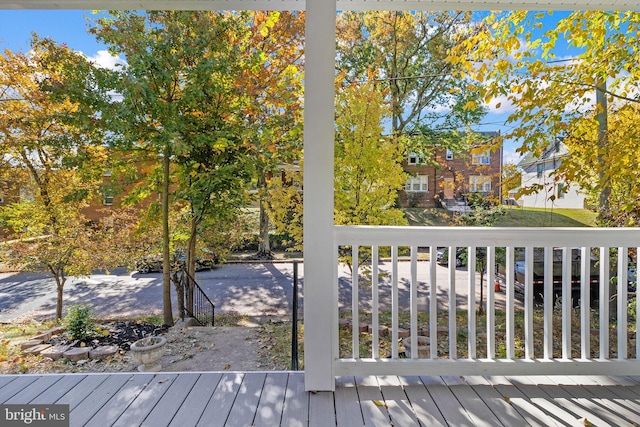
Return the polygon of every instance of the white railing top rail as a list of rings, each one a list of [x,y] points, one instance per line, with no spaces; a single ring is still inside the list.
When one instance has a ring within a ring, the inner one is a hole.
[[[640,228],[599,228],[577,227],[552,228],[540,227],[432,227],[410,226],[334,226],[334,232],[337,245],[374,245],[387,246],[392,245],[425,246],[436,244],[440,246],[455,246],[462,247],[471,245],[499,247],[510,246],[547,247],[558,246],[569,247],[574,246],[583,247],[631,247],[640,246]]]

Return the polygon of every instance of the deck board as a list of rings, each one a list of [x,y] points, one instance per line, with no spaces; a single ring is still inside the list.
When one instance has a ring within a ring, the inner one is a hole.
[[[189,402],[189,405],[182,404],[169,425],[179,427],[187,425],[197,425],[202,419],[204,415],[205,409],[213,397],[214,391],[218,387],[223,374],[214,374],[210,375],[200,375],[193,387],[188,390],[184,402]]]
[[[450,386],[453,393],[456,397],[476,426],[481,427],[492,427],[501,424],[499,420],[494,414],[488,405],[486,401],[481,398],[472,387],[466,384],[458,384]]]
[[[38,377],[32,376],[17,376],[14,380],[9,382],[0,389],[0,403],[4,404],[23,389],[27,387],[38,379]]]
[[[439,378],[429,377],[421,377],[429,393],[448,424],[459,426],[465,426],[474,425],[472,420],[462,404],[461,405],[452,391],[451,387]]]
[[[68,397],[73,399],[73,402],[68,402],[66,398],[56,403],[69,403],[71,412],[70,415],[70,425],[84,425],[92,418],[94,414],[104,406],[127,381],[132,377],[128,375],[109,375],[105,374],[103,378],[94,377],[96,380],[89,382],[93,384],[84,384],[83,380],[80,384],[81,387],[79,391],[73,390],[73,393],[68,393]],[[91,390],[90,386],[95,384],[97,386]]]
[[[74,389],[81,382],[86,378],[86,375],[77,374],[79,375],[61,375],[61,379],[52,386],[45,390],[28,403],[35,404],[49,404],[54,403],[58,398]]]
[[[467,377],[466,381],[480,397],[499,421],[499,425],[512,426],[518,426],[527,424],[525,420],[515,408],[510,404],[504,398],[491,384],[485,377]]]
[[[551,416],[537,405],[532,402],[528,398],[516,385],[509,382],[509,380],[503,377],[490,377],[490,380],[497,392],[502,395],[504,400],[514,407],[519,414],[525,419],[526,423],[532,426],[544,427],[553,426],[558,426],[563,425],[556,418]]]
[[[409,399],[402,386],[402,381],[396,376],[385,376],[378,377],[378,381],[382,395],[390,416],[392,425],[397,426],[420,426],[414,410],[411,406]]]
[[[309,394],[309,427],[333,427],[336,425],[335,420],[335,414],[334,393],[330,392],[317,392]]]
[[[305,393],[304,380],[304,376],[300,372],[288,375],[287,387],[285,393],[285,400],[283,406],[283,411],[281,423],[282,426],[299,427],[307,426],[309,423],[309,393]]]
[[[439,409],[422,381],[419,377],[404,377],[404,389],[415,412],[417,418],[422,425],[438,427],[448,425]]]
[[[348,427],[354,426],[363,427],[364,421],[359,401],[358,394],[354,377],[342,377],[337,379],[335,395],[335,405],[336,425],[339,427]]]
[[[388,410],[384,402],[382,394],[376,377],[356,377],[356,384],[365,426],[374,426],[389,425],[390,419]]]
[[[226,422],[225,426],[232,427],[243,427],[252,425],[253,423],[265,382],[266,374],[261,373],[250,375],[245,375]]]
[[[282,416],[288,374],[284,373],[268,373],[266,378],[256,413],[254,424],[255,427],[270,427],[276,425],[280,425]]]
[[[147,416],[141,425],[147,427],[164,427],[168,426],[200,376],[199,374],[186,373],[178,375],[176,379],[171,382],[167,391]]]
[[[115,427],[124,427],[141,425],[150,413],[160,401],[173,382],[177,379],[177,374],[165,374],[154,376],[122,414],[113,425]]]
[[[43,392],[51,387],[63,377],[58,375],[52,376],[41,377],[22,389],[4,402],[6,404],[12,404],[24,402],[30,402]]]
[[[447,426],[451,425],[500,426],[582,426],[586,420],[595,425],[633,426],[640,418],[640,377],[568,377],[564,376],[504,377],[401,377],[395,376],[341,377],[336,379],[336,392],[304,392],[304,372],[190,372],[186,373],[144,373],[13,375],[0,376],[0,398],[3,403],[70,404],[70,426],[168,426],[244,426],[248,425],[300,427],[313,426]]]
[[[75,386],[62,395],[52,403],[61,404],[68,404],[72,412],[80,403],[86,399],[103,383],[109,379],[110,375],[108,374],[96,374],[94,375],[88,375]]]
[[[107,396],[108,400],[100,406],[98,411],[95,413],[95,407],[85,406],[86,399],[80,406],[83,406],[83,418],[87,418],[81,425],[92,425],[97,426],[113,425],[118,419],[130,406],[133,402],[154,378],[154,374],[143,374],[141,375],[135,375],[125,376],[126,380],[118,387],[120,383],[112,385],[114,386],[110,391],[111,396]],[[93,411],[92,415],[89,413]],[[106,384],[108,381],[102,384]]]

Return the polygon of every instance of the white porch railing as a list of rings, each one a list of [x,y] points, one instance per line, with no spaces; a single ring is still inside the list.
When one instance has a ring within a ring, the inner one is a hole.
[[[536,375],[603,374],[640,375],[640,342],[635,340],[636,320],[631,321],[628,312],[637,283],[628,283],[629,251],[636,254],[640,245],[640,229],[401,227],[335,226],[334,241],[341,254],[346,254],[353,266],[351,278],[336,278],[334,285],[335,302],[342,305],[339,310],[341,321],[334,322],[334,375]],[[423,355],[414,344],[408,356],[403,357],[401,336],[406,333],[415,344],[420,335],[429,337],[428,353]],[[480,282],[476,267],[487,260],[483,294],[486,308],[483,314],[477,313]],[[503,301],[497,308],[495,282],[497,264],[501,264]],[[435,256],[438,247],[447,247],[449,264],[444,267],[436,265]],[[455,267],[456,249],[466,247],[466,271]],[[538,299],[534,293],[534,270],[542,267],[544,272],[538,271],[536,286],[543,286]],[[516,280],[516,253],[523,271]],[[399,273],[399,266],[410,266],[406,274]],[[556,301],[548,296],[560,291],[561,295]],[[640,306],[636,300],[632,305],[639,314]],[[421,262],[428,252],[431,261]],[[579,270],[575,265],[577,253],[579,260]],[[361,332],[366,326],[370,332]]]

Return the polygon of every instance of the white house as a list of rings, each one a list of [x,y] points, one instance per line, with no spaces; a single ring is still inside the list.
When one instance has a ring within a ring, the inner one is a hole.
[[[525,207],[548,208],[565,208],[580,209],[584,208],[586,197],[575,184],[570,185],[554,176],[556,171],[568,154],[567,146],[557,139],[538,158],[529,153],[517,164],[522,170],[521,187],[540,186],[540,190],[531,194],[520,196],[519,204]]]

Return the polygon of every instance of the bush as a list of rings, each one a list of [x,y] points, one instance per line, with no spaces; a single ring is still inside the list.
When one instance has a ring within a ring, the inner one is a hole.
[[[82,341],[92,338],[95,334],[95,325],[90,307],[84,304],[78,304],[70,307],[66,317],[65,318],[65,324],[67,332],[70,338],[76,339]]]

